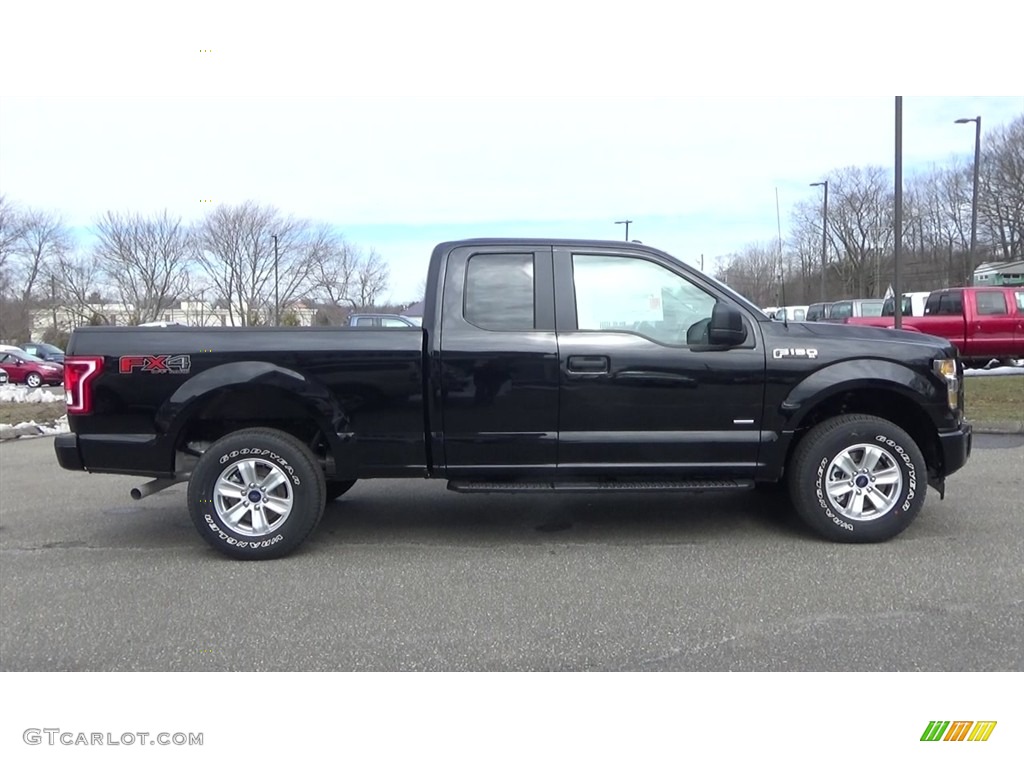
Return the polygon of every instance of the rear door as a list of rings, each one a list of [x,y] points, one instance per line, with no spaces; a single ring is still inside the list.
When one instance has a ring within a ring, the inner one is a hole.
[[[559,364],[561,379],[559,423],[558,474],[563,479],[604,477],[625,478],[656,475],[685,479],[721,476],[753,478],[757,461],[764,393],[765,355],[755,323],[748,320],[748,340],[738,348],[715,351],[700,347],[716,298],[706,286],[652,256],[579,248],[555,248],[554,255]]]
[[[445,460],[448,478],[511,478],[554,473],[557,456],[558,386],[558,347],[554,324],[551,246],[511,246],[475,245],[455,248],[448,256],[444,282],[439,372]]]
[[[1014,355],[1018,357],[1024,357],[1024,288],[1019,288],[1014,291],[1014,300],[1016,311],[1016,323],[1014,339]]]
[[[1014,339],[1018,319],[1010,302],[1012,298],[1009,291],[998,289],[981,289],[968,294],[973,306],[975,315],[969,325],[969,330],[973,355],[999,357],[1008,356],[1015,346]]]

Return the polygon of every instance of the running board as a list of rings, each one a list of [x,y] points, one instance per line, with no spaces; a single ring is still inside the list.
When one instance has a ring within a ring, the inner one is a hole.
[[[754,481],[704,480],[694,481],[575,482],[568,481],[532,482],[448,481],[447,490],[464,493],[574,492],[669,492],[673,491],[694,492],[749,489],[754,487]]]

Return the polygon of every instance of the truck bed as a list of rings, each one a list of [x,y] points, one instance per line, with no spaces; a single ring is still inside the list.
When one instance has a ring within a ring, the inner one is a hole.
[[[421,474],[426,466],[423,361],[424,332],[421,328],[369,329],[330,327],[275,328],[93,327],[75,330],[68,355],[103,357],[103,369],[93,384],[94,408],[88,416],[69,415],[70,429],[79,435],[78,448],[83,466],[110,467],[114,454],[106,446],[130,441],[136,451],[116,451],[116,467],[125,474],[151,474],[156,466],[166,475],[173,473],[176,451],[189,441],[201,443],[205,436],[201,426],[184,435],[182,429],[193,414],[209,414],[210,422],[243,423],[254,416],[285,421],[313,413],[338,465],[358,458],[358,465],[326,468],[372,476],[379,469],[387,474]]]

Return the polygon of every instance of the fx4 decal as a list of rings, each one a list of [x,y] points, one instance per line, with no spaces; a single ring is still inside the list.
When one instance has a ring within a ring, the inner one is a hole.
[[[189,355],[157,355],[155,356],[120,356],[119,361],[119,373],[124,374],[129,374],[138,370],[145,373],[158,373],[185,374],[189,373],[191,364]]]

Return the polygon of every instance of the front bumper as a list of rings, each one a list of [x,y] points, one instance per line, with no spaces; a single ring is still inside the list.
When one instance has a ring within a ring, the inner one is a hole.
[[[84,466],[79,452],[77,435],[73,433],[58,434],[55,438],[54,447],[58,462],[63,469],[72,470],[84,470]]]
[[[963,467],[971,455],[972,447],[972,427],[970,423],[963,422],[960,428],[952,432],[940,433],[939,437],[943,460],[943,471],[946,478]]]

